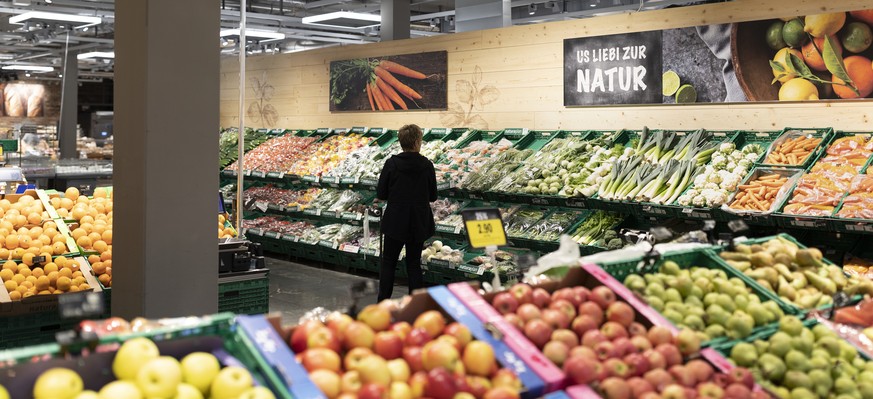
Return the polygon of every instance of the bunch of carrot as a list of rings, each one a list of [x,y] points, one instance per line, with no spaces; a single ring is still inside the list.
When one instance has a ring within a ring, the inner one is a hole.
[[[374,72],[371,77],[371,81],[367,84],[366,89],[370,105],[372,110],[394,110],[395,102],[402,110],[407,110],[408,108],[401,95],[411,100],[417,100],[423,97],[413,89],[398,80],[393,74],[404,76],[415,79],[425,79],[427,75],[391,61],[381,60],[373,69]]]
[[[767,157],[765,163],[776,165],[801,165],[806,159],[820,143],[822,139],[820,138],[799,136],[795,138],[788,139],[778,145]]]
[[[755,180],[739,186],[739,191],[734,200],[729,207],[733,209],[744,210],[769,211],[780,189],[789,179],[778,174],[771,174],[759,177]]]

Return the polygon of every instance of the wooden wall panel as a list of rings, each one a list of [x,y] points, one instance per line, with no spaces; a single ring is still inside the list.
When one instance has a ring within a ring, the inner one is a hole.
[[[321,127],[382,126],[395,128],[407,123],[417,123],[425,127],[485,125],[491,128],[524,127],[537,129],[576,128],[608,129],[650,127],[766,130],[793,127],[831,126],[848,130],[873,130],[873,102],[760,103],[567,108],[563,106],[562,77],[563,39],[568,38],[764,19],[775,17],[870,8],[870,0],[815,1],[811,0],[736,0],[731,2],[522,26],[373,44],[341,46],[306,52],[252,57],[247,60],[246,104],[257,100],[272,105],[280,115],[274,127],[250,120],[246,125],[254,127],[315,128]],[[328,103],[330,61],[361,57],[369,57],[443,50],[448,51],[448,111],[346,112],[330,113]],[[238,122],[238,59],[230,57],[222,59],[221,93],[221,126],[235,126]],[[501,93],[496,100],[477,109],[458,101],[457,88],[460,81],[472,81],[477,69],[481,71],[480,87],[490,84]],[[258,99],[255,90],[255,79],[272,87],[270,99]]]

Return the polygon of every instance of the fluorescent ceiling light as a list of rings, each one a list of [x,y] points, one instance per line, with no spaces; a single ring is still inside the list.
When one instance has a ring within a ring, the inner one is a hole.
[[[77,55],[77,59],[82,60],[82,59],[99,58],[115,58],[115,52],[89,52],[87,53],[82,53]]]
[[[326,26],[351,28],[355,28],[359,29],[381,25],[381,16],[373,14],[340,11],[318,15],[310,16],[302,18],[302,23],[307,24]]]
[[[7,65],[2,67],[3,70],[16,70],[29,71],[46,72],[50,72],[54,70],[54,68],[46,66],[24,65]]]
[[[76,27],[79,28],[101,24],[102,20],[101,17],[57,13],[38,11],[32,11],[9,17],[9,24],[24,24],[24,22],[29,20],[44,21],[44,20],[79,23]]]
[[[285,38],[285,34],[284,33],[268,31],[246,29],[245,33],[247,37],[265,39],[267,40],[261,40],[261,42],[276,40],[281,40]],[[220,37],[235,36],[240,36],[240,29],[227,29],[220,32]]]

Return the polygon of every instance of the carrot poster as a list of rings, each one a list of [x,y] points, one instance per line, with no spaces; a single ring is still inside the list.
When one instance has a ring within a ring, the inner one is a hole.
[[[330,65],[330,111],[372,111],[424,110],[431,109],[443,110],[447,108],[447,51],[334,61]]]

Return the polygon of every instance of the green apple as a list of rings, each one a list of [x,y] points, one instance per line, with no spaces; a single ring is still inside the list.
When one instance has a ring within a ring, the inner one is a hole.
[[[245,391],[252,387],[253,383],[253,379],[249,371],[243,368],[235,366],[230,366],[221,370],[212,382],[210,389],[212,399],[236,399]]]
[[[136,380],[137,385],[143,394],[148,398],[158,397],[161,398],[168,398],[176,395],[178,386],[182,381],[182,374],[181,367],[176,359],[168,356],[161,356],[143,365],[138,372]]]
[[[203,352],[193,352],[182,359],[181,364],[183,380],[184,382],[193,386],[199,390],[203,396],[208,394],[210,385],[221,369],[221,367],[216,357],[209,353]]]
[[[176,396],[172,399],[203,399],[204,397],[200,390],[194,386],[190,384],[184,383],[180,383],[177,387]]]
[[[118,380],[110,383],[104,386],[99,392],[99,399],[117,399],[121,398],[130,399],[143,399],[143,397],[136,385],[132,382],[124,380]]]
[[[99,397],[98,393],[90,390],[86,390],[81,393],[74,398],[75,399],[99,399]]]
[[[118,379],[131,381],[135,380],[140,368],[148,362],[159,357],[160,353],[156,345],[148,338],[141,337],[129,340],[124,343],[116,353],[113,363],[112,368],[115,375]]]
[[[36,380],[33,391],[33,395],[35,399],[72,399],[83,391],[83,382],[80,376],[75,372],[69,369],[63,368],[52,368],[42,373]]]
[[[252,387],[241,394],[238,399],[275,399],[275,395],[268,389],[264,387]]]

